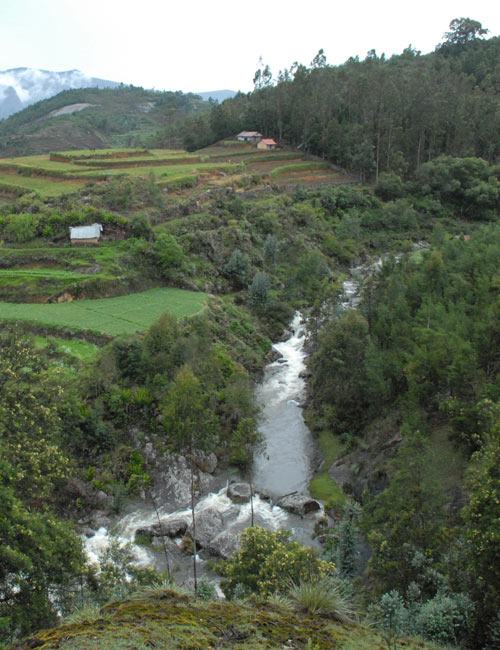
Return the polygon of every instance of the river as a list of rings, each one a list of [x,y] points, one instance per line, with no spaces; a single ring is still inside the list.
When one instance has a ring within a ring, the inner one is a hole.
[[[312,461],[315,454],[315,444],[303,418],[301,404],[305,394],[305,383],[303,378],[306,356],[305,344],[307,331],[301,314],[297,312],[289,326],[290,337],[272,346],[280,357],[266,367],[261,383],[257,386],[256,395],[263,413],[260,428],[265,444],[264,449],[256,454],[251,477],[255,492],[253,500],[254,523],[271,530],[290,529],[297,540],[305,544],[314,545],[313,532],[318,517],[324,516],[323,510],[304,516],[293,515],[275,504],[279,497],[295,492],[305,494],[313,472]],[[182,510],[167,501],[159,505],[157,514],[152,506],[143,500],[136,500],[128,504],[123,514],[109,527],[102,527],[84,541],[89,560],[96,561],[105,550],[113,536],[119,543],[134,542],[137,529],[151,528],[161,520],[164,525],[180,518],[191,524],[192,518],[187,502]],[[214,511],[220,515],[218,528],[214,533],[237,536],[239,532],[251,525],[252,507],[250,503],[237,504],[229,498],[227,482],[231,479],[243,481],[249,478],[229,473],[218,477],[220,490],[200,496],[195,508],[197,521]],[[351,269],[349,277],[343,282],[344,298],[341,305],[344,310],[356,308],[360,299],[358,292],[363,280],[381,267],[384,257]],[[182,540],[180,535],[174,539],[166,538],[170,563],[179,572],[180,580],[186,579],[191,570],[192,558],[182,552]],[[165,569],[165,554],[150,547],[133,545],[138,565],[155,565],[159,569]],[[200,574],[204,571],[204,562],[210,556],[206,549],[199,553]],[[414,248],[426,247],[426,242],[419,242]]]
[[[304,347],[306,332],[301,313],[297,312],[289,326],[291,337],[272,346],[281,357],[267,366],[256,394],[262,413],[260,428],[265,442],[263,450],[256,455],[252,472],[252,481],[255,491],[253,502],[254,523],[271,530],[290,529],[296,538],[303,543],[313,544],[312,535],[315,524],[322,511],[301,517],[287,512],[275,504],[279,497],[294,492],[307,494],[307,487],[313,473],[312,460],[315,450],[314,441],[304,421],[300,404],[305,394],[305,382],[301,375],[305,368],[306,353]],[[119,543],[133,542],[138,529],[151,527],[158,523],[158,515],[164,525],[175,519],[183,519],[190,524],[192,519],[189,507],[178,510],[168,503],[160,503],[157,515],[152,505],[141,499],[128,503],[123,514],[110,527],[102,527],[84,541],[89,560],[97,561],[114,537]],[[201,497],[195,507],[197,521],[204,513],[217,511],[223,518],[225,532],[236,533],[251,525],[251,504],[235,504],[227,495],[227,484],[219,490]],[[181,547],[182,541],[180,536],[173,540],[167,539],[170,564],[175,566],[182,579],[189,573],[192,559],[182,553]],[[141,565],[154,565],[161,570],[165,568],[165,554],[150,547],[133,545],[137,563]],[[201,572],[208,555],[200,551],[199,559]],[[233,473],[227,478],[246,479]]]

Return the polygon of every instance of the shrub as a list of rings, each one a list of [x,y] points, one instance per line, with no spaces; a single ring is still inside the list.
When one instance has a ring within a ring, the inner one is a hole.
[[[256,526],[245,530],[241,535],[241,548],[229,560],[216,563],[216,567],[226,579],[220,584],[228,597],[235,597],[237,585],[242,585],[238,589],[268,596],[274,592],[287,592],[290,584],[308,580],[324,578],[334,570],[334,564],[321,560],[313,549],[305,547],[295,541],[290,541],[290,531],[271,532]]]
[[[423,604],[418,614],[417,623],[417,631],[425,638],[443,644],[455,644],[465,637],[469,629],[473,611],[473,605],[468,596],[461,594],[438,594],[434,598]]]
[[[205,577],[202,577],[198,582],[197,590],[198,596],[201,600],[206,601],[216,600],[216,591],[215,584],[209,580]]]
[[[156,258],[165,278],[169,279],[172,274],[173,270],[181,269],[187,260],[182,247],[177,241],[176,237],[173,235],[161,234],[157,239],[153,247]]]
[[[264,246],[264,257],[265,263],[271,267],[271,268],[275,266],[279,247],[277,238],[273,234],[268,234],[265,241]]]
[[[141,238],[146,240],[150,240],[152,236],[152,230],[150,222],[146,214],[140,213],[133,216],[130,222],[130,227],[132,231],[134,237]]]
[[[405,193],[405,189],[404,184],[400,176],[392,172],[388,173],[384,173],[380,174],[375,190],[376,195],[385,201],[397,199],[403,197]]]
[[[37,233],[37,229],[39,218],[31,214],[14,214],[8,216],[4,233],[6,238],[11,241],[18,243],[24,243],[33,239],[34,239]]]

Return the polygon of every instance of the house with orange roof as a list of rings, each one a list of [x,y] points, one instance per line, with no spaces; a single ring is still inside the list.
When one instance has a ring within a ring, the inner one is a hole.
[[[272,139],[266,138],[264,138],[258,142],[257,147],[259,149],[269,150],[273,150],[277,148],[277,143]]]

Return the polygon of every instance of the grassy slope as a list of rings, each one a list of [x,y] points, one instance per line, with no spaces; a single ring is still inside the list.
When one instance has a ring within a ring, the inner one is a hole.
[[[264,601],[254,603],[228,602],[224,603],[196,601],[164,589],[156,598],[147,598],[110,603],[89,619],[44,631],[16,644],[11,650],[26,650],[37,647],[47,650],[143,650],[154,648],[165,650],[206,650],[218,648],[230,648],[234,650],[276,650],[284,648],[326,650],[382,650],[388,647],[384,639],[370,628],[360,625],[341,625],[323,617],[297,614],[286,608]],[[432,649],[434,645],[404,640],[401,644],[394,640],[394,649],[403,647],[407,650]]]
[[[89,329],[112,335],[132,333],[145,330],[165,312],[173,313],[180,318],[193,315],[201,310],[205,304],[206,294],[170,288],[158,288],[140,293],[114,298],[47,304],[28,304],[0,303],[0,319],[34,321],[46,325],[54,325],[80,329]]]

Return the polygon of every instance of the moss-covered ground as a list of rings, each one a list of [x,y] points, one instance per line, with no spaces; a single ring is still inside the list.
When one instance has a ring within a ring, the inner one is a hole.
[[[386,650],[387,644],[383,637],[366,625],[342,625],[323,617],[298,614],[287,607],[265,601],[249,602],[212,602],[196,601],[168,590],[163,590],[152,597],[110,603],[83,620],[44,631],[15,644],[11,650],[27,650],[35,647],[44,650],[144,650],[154,648],[165,650],[207,650],[223,648],[242,650],[314,649],[319,650]],[[430,649],[436,647],[419,641],[405,640],[393,640],[390,648],[403,648],[407,650]]]

